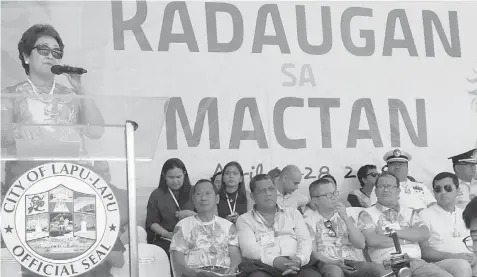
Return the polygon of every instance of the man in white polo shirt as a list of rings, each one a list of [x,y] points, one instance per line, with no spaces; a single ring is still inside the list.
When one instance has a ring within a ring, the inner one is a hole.
[[[422,258],[428,262],[439,262],[439,266],[447,271],[452,273],[456,276],[472,276],[472,270],[477,276],[477,257],[461,242],[471,233],[466,228],[462,215],[463,210],[456,206],[457,197],[459,186],[459,181],[455,174],[447,172],[442,172],[435,176],[432,183],[437,204],[421,211],[419,215],[424,223],[429,229],[431,235],[429,241],[424,241],[420,243]]]
[[[449,158],[452,160],[454,172],[459,180],[459,191],[457,197],[457,206],[462,209],[469,203],[471,199],[477,195],[477,183],[476,185],[474,177],[476,173],[477,155],[477,149],[472,149],[464,153],[459,154]]]
[[[382,263],[384,260],[388,260],[395,251],[393,239],[385,234],[388,229],[394,230],[400,239],[401,251],[410,257],[410,269],[413,277],[447,277],[452,276],[457,277],[439,266],[439,263],[428,263],[421,259],[421,250],[418,243],[428,240],[430,236],[429,230],[420,217],[416,210],[400,205],[398,199],[401,192],[400,188],[400,184],[396,176],[389,172],[385,172],[380,175],[376,181],[375,189],[378,200],[377,204],[361,212],[358,219],[358,227],[365,237],[368,248],[368,252],[372,262]]]
[[[426,208],[434,203],[435,203],[435,198],[427,186],[422,183],[414,182],[408,179],[408,162],[412,160],[411,154],[400,149],[395,149],[387,152],[383,157],[384,161],[387,163],[388,171],[397,177],[400,183],[400,188],[401,190],[399,202],[409,208],[420,210]],[[376,203],[376,196],[375,191],[371,194],[371,203]]]
[[[297,209],[303,208],[309,201],[309,198],[298,191],[297,190],[298,186],[301,182],[302,174],[299,168],[295,165],[288,165],[283,168],[278,177],[274,183],[278,192],[277,197],[277,203],[283,207],[291,207]]]

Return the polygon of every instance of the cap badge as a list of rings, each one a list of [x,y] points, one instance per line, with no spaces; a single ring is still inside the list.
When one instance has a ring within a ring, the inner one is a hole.
[[[395,149],[393,152],[394,157],[398,157],[401,156],[401,151],[399,149]]]

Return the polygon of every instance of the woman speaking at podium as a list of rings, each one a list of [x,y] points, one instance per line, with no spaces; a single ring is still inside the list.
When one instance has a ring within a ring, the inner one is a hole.
[[[25,80],[13,86],[7,87],[2,90],[2,129],[1,138],[2,148],[6,149],[9,156],[16,155],[22,146],[35,145],[39,141],[52,147],[50,154],[54,153],[55,145],[64,142],[79,146],[79,153],[84,152],[84,136],[94,139],[100,138],[104,132],[102,116],[92,99],[86,99],[54,97],[60,95],[88,95],[82,83],[80,74],[65,74],[72,88],[57,83],[51,69],[55,65],[60,65],[64,52],[64,44],[57,31],[50,25],[36,24],[24,32],[18,44],[19,58],[27,76]],[[7,190],[17,178],[30,169],[44,162],[38,161],[25,161],[7,161],[5,165],[5,185]],[[89,127],[80,129],[66,126],[70,124],[81,124]],[[5,94],[12,94],[25,96],[15,98],[5,97]],[[44,124],[43,126],[24,126],[24,124]],[[13,123],[19,123],[18,128],[13,128]]]

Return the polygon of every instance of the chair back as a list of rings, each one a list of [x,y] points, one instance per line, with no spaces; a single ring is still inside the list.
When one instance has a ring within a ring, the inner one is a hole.
[[[171,269],[168,256],[165,251],[161,248],[155,245],[144,243],[138,243],[139,272],[139,276],[142,277],[171,277]],[[129,245],[125,245],[126,251],[124,252],[125,264],[122,268],[114,268],[111,270],[112,276],[117,277],[130,277],[129,260]]]

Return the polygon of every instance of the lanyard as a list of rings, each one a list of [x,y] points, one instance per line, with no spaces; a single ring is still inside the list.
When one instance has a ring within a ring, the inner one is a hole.
[[[206,226],[199,217],[198,214],[196,218],[198,220],[201,226],[206,233],[212,237],[214,233],[215,229],[216,217],[214,214],[212,222],[209,224],[206,225],[212,225],[212,233],[211,233],[207,230]]]
[[[218,246],[217,239],[215,236],[214,238],[215,232],[216,217],[214,214],[212,222],[206,225],[212,225],[210,232],[206,227],[206,226],[199,217],[200,216],[196,215],[196,218],[199,223],[210,241],[210,246],[209,250],[211,254],[216,255],[218,252]],[[217,261],[217,259],[213,259],[213,262],[209,255],[206,255],[206,259],[208,259],[208,263],[213,266],[215,266]]]
[[[237,203],[238,192],[237,190],[234,203],[233,208],[232,210],[232,206],[230,204],[230,200],[227,193],[226,192],[227,203],[229,207],[230,213],[231,215],[235,214],[236,205]]]
[[[168,188],[169,191],[176,205],[179,210],[180,211],[181,211],[180,207],[176,198],[170,188]]]
[[[256,215],[262,223],[263,224],[268,228],[274,231],[274,226],[268,223],[268,222],[263,216],[260,212],[256,211],[255,210]]]

